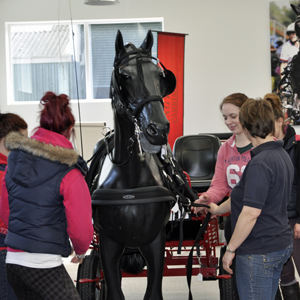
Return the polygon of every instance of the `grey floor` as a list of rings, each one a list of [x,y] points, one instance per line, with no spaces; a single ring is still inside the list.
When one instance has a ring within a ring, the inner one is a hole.
[[[185,276],[179,277],[170,277],[163,277],[163,294],[164,300],[188,300],[188,288],[186,278]],[[193,276],[192,281],[192,292],[194,300],[213,300],[220,299],[219,294],[218,280],[208,281],[198,281],[197,276]],[[122,287],[124,295],[126,300],[142,300],[146,289],[146,278],[141,277],[137,278],[122,278]],[[77,265],[70,263],[70,258],[64,260],[65,266],[73,280],[76,280],[77,270]]]
[[[183,277],[163,277],[163,294],[164,300],[188,300],[188,288],[187,284],[186,277],[182,276]],[[220,299],[218,282],[217,280],[209,281],[198,281],[197,276],[193,276],[192,281],[192,294],[194,300],[216,300]],[[146,289],[146,278],[141,277],[137,278],[122,278],[122,287],[124,295],[126,300],[142,300]],[[78,266],[74,264],[70,263],[70,257],[64,260],[65,266],[74,282],[75,282],[77,275],[77,270]],[[216,253],[219,258],[219,247],[216,247]],[[298,274],[297,275],[297,280],[300,281]]]

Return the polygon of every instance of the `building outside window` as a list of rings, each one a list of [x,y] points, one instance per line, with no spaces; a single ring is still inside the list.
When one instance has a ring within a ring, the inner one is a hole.
[[[157,35],[154,31],[161,31],[163,26],[163,19],[139,19],[135,20],[85,21],[62,22],[50,23],[39,22],[33,23],[6,23],[7,45],[7,65],[9,102],[14,103],[28,101],[39,101],[45,92],[52,91],[58,94],[65,93],[72,99],[88,100],[103,99],[109,98],[110,81],[115,53],[115,40],[118,29],[122,32],[124,43],[131,42],[139,48],[149,29],[153,30],[154,39],[153,56],[157,57]]]

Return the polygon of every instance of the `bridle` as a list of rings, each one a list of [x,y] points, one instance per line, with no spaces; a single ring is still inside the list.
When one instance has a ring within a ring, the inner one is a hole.
[[[138,114],[141,110],[147,103],[155,101],[159,101],[164,108],[164,103],[162,97],[157,95],[147,96],[138,103],[133,110],[126,106],[122,93],[122,88],[119,82],[120,70],[122,68],[130,61],[134,59],[138,60],[144,58],[149,59],[156,60],[158,65],[162,70],[163,77],[167,70],[160,61],[156,58],[152,56],[144,50],[136,48],[132,50],[125,53],[117,58],[114,63],[114,69],[112,74],[111,87],[111,93],[112,105],[117,111],[120,115],[128,117],[130,121],[134,123],[135,128],[133,137],[129,138],[129,145],[127,148],[129,152],[127,159],[123,162],[119,164],[115,164],[113,161],[112,156],[108,154],[109,158],[111,162],[118,166],[123,166],[129,161],[135,141],[137,141],[138,145],[138,155],[141,162],[145,162],[145,154],[142,149],[141,144],[140,138],[141,130],[138,124],[137,118]],[[104,137],[108,148],[108,144],[104,135]],[[145,90],[147,88],[144,86]]]
[[[122,97],[121,87],[119,83],[118,77],[120,73],[120,69],[131,60],[136,59],[136,60],[146,58],[158,61],[157,64],[162,70],[163,77],[167,70],[161,62],[156,58],[152,56],[144,50],[135,48],[135,49],[127,52],[120,56],[115,60],[113,74],[112,73],[111,92],[112,104],[117,110],[121,115],[127,115],[132,122],[136,119],[139,111],[149,102],[155,101],[159,101],[164,107],[164,103],[162,97],[158,95],[150,96],[145,97],[144,99],[137,104],[133,110],[129,109],[126,105]]]

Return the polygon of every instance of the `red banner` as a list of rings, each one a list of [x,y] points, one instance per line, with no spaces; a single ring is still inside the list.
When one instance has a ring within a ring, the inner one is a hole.
[[[177,138],[183,135],[183,122],[184,100],[184,58],[185,38],[185,34],[181,34],[164,32],[158,32],[158,52],[157,57],[163,64],[166,68],[173,72],[176,78],[176,88],[172,94],[165,97],[164,100],[164,109],[166,116],[170,123],[170,131],[168,139],[169,145],[173,148],[174,143]]]

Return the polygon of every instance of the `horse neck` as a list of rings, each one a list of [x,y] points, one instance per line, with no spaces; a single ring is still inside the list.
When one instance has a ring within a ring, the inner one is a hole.
[[[152,154],[146,153],[145,157],[145,161],[141,162],[139,154],[139,147],[137,142],[134,136],[134,124],[126,121],[119,116],[115,118],[115,127],[114,139],[115,145],[114,150],[113,161],[118,170],[120,166],[120,169],[125,168],[126,178],[121,180],[125,182],[123,188],[133,188],[143,186],[163,185],[158,165],[154,159]],[[134,138],[134,143],[131,147],[130,138]],[[131,149],[128,150],[128,145]],[[120,176],[119,172],[117,176]]]
[[[125,120],[121,117],[115,113],[114,124],[115,131],[114,136],[115,147],[114,150],[114,158],[113,158],[115,163],[119,164],[127,160],[130,154],[130,150],[128,149],[130,146],[130,139],[134,137],[134,124]],[[135,146],[134,148],[133,146],[133,152],[134,150]]]

